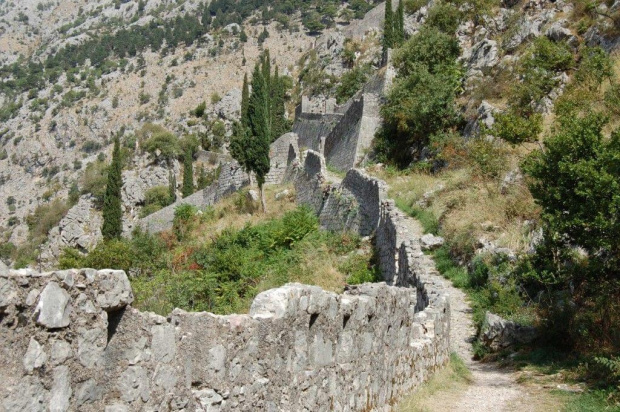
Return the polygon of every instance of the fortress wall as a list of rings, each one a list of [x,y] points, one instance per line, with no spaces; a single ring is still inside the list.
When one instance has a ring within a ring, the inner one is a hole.
[[[179,199],[174,203],[140,220],[138,224],[141,227],[151,233],[157,233],[171,228],[173,223],[175,208],[182,204],[189,204],[200,208],[214,204],[226,196],[235,192],[249,184],[249,178],[247,174],[237,162],[230,162],[221,165],[221,169],[218,179],[210,186],[185,198]]]
[[[342,119],[343,115],[338,113],[329,114],[307,113],[303,113],[298,111],[292,131],[299,136],[299,147],[303,150],[308,149],[316,151],[321,151],[321,137],[326,137],[338,123]]]
[[[127,277],[123,271],[82,269],[45,273],[0,270],[0,372],[4,380],[0,390],[0,409],[11,411],[135,411],[152,410],[219,411],[292,410],[383,411],[428,378],[449,360],[450,307],[440,278],[431,260],[422,253],[417,235],[411,232],[410,223],[386,196],[386,184],[355,169],[349,172],[340,186],[324,187],[325,163],[321,155],[308,150],[297,180],[299,201],[310,201],[325,223],[330,200],[346,196],[358,204],[352,218],[357,220],[360,233],[373,232],[385,283],[349,287],[341,296],[312,286],[290,284],[258,294],[248,315],[219,316],[208,313],[189,313],[177,309],[165,317],[132,309],[133,294]],[[299,187],[308,189],[300,196]]]
[[[298,160],[300,156],[298,144],[298,136],[294,133],[286,133],[270,145],[270,170],[265,179],[265,184],[280,184],[290,179],[294,169],[298,164]]]

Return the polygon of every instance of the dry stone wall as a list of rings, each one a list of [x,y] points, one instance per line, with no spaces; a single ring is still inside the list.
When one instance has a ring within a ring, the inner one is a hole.
[[[358,170],[350,170],[340,185],[326,184],[325,161],[320,154],[308,150],[296,179],[298,201],[312,206],[325,228],[356,230],[363,235],[373,235],[385,282],[349,287],[341,296],[312,286],[290,284],[258,294],[248,315],[219,316],[208,313],[190,313],[177,309],[165,317],[132,309],[133,294],[126,274],[122,271],[82,269],[45,273],[0,269],[0,374],[4,379],[0,391],[0,410],[13,411],[246,411],[266,410],[271,411],[383,411],[428,378],[449,359],[450,308],[442,280],[434,268],[433,261],[422,253],[418,235],[412,230],[411,223],[386,197],[386,184]],[[346,213],[350,220],[337,221]]]
[[[298,160],[300,156],[298,144],[298,136],[294,133],[287,133],[282,136],[271,144],[269,156],[270,158],[270,170],[265,179],[265,184],[279,184],[288,181],[293,180],[294,175],[298,165]]]
[[[188,411],[323,410],[383,410],[394,400],[428,377],[438,367],[447,362],[448,332],[445,317],[448,310],[444,299],[436,298],[422,311],[417,311],[419,293],[415,289],[397,288],[381,284],[369,284],[351,288],[340,296],[315,287],[293,284],[262,293],[256,298],[248,315],[221,316],[175,310],[167,318],[138,311],[129,306],[133,298],[127,277],[122,271],[97,271],[86,269],[39,274],[25,270],[0,273],[1,348],[0,369],[4,380],[0,390],[0,408],[9,411],[101,411],[184,410]]]
[[[207,188],[185,198],[177,200],[177,202],[150,215],[140,220],[138,225],[150,233],[157,233],[171,228],[173,221],[175,208],[182,204],[189,204],[200,208],[214,204],[226,196],[239,190],[249,184],[249,176],[237,162],[230,162],[221,165],[220,173],[217,181]]]

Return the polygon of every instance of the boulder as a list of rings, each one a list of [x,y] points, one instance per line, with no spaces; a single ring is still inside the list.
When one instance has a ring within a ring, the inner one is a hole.
[[[421,246],[422,250],[434,250],[440,247],[444,244],[444,238],[430,234],[425,234],[420,238]]]
[[[241,111],[241,102],[242,94],[241,90],[237,89],[232,89],[225,94],[220,101],[215,104],[211,110],[215,114],[222,119],[232,121],[238,119]]]
[[[545,31],[545,36],[552,40],[557,42],[566,40],[570,45],[576,45],[577,39],[568,28],[564,27],[567,21],[563,19],[555,22]]]
[[[486,347],[492,351],[497,351],[511,347],[518,344],[528,344],[533,342],[538,336],[536,328],[529,326],[524,326],[504,319],[499,316],[487,311],[485,317],[480,333],[479,338],[480,342]]]
[[[38,304],[35,309],[35,314],[38,315],[36,322],[40,325],[44,326],[50,329],[62,328],[68,326],[70,322],[71,305],[70,304],[70,295],[55,282],[49,282],[46,286],[40,296]]]
[[[247,200],[250,202],[255,203],[259,201],[260,199],[258,192],[255,190],[249,190],[247,193]]]

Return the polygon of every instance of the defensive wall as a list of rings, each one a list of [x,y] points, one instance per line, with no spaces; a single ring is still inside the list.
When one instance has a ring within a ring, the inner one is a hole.
[[[291,284],[258,294],[248,314],[221,316],[205,313],[190,313],[177,309],[165,317],[132,309],[133,294],[127,276],[123,271],[82,269],[43,273],[28,270],[0,272],[0,372],[4,379],[0,391],[0,407],[8,411],[139,411],[148,410],[171,411],[315,411],[319,410],[356,411],[389,410],[392,404],[424,381],[449,360],[450,308],[441,277],[437,274],[431,260],[422,254],[418,240],[408,227],[406,219],[386,197],[386,184],[357,170],[349,171],[342,183],[331,187],[325,180],[325,162],[319,153],[308,152],[298,173],[296,185],[310,191],[305,195],[298,190],[298,200],[315,208],[325,228],[340,228],[347,226],[325,216],[326,207],[356,215],[352,228],[363,234],[373,234],[385,282],[351,287],[339,295],[310,286]],[[349,198],[355,209],[336,199]]]

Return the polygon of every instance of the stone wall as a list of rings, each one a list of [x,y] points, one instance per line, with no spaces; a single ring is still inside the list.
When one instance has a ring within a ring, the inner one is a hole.
[[[298,199],[315,207],[325,225],[335,219],[325,220],[332,200],[336,217],[342,208],[336,198],[350,198],[358,206],[351,214],[361,234],[373,234],[385,282],[351,287],[339,296],[316,287],[292,284],[258,294],[248,315],[219,316],[208,313],[189,313],[176,309],[167,318],[131,308],[133,296],[127,276],[122,271],[82,269],[45,273],[0,269],[0,373],[4,380],[0,390],[0,409],[11,411],[101,411],[184,410],[188,411],[321,410],[356,411],[389,410],[392,403],[427,379],[449,360],[450,307],[443,290],[443,281],[422,251],[408,220],[386,198],[386,184],[358,170],[351,170],[340,185],[328,186],[325,182],[325,162],[321,155],[308,150],[297,179]]]
[[[217,316],[207,313],[189,313],[176,309],[167,318],[138,311],[129,306],[133,298],[127,277],[122,271],[97,271],[85,269],[40,274],[21,270],[0,274],[1,347],[0,370],[4,379],[0,391],[0,405],[6,411],[137,411],[148,410],[171,411],[337,410],[341,411],[380,410],[430,376],[435,369],[447,361],[448,343],[446,316],[449,312],[445,299],[432,294],[425,311],[415,311],[420,304],[416,290],[376,284],[353,287],[340,296],[315,287],[292,284],[262,293],[256,298],[248,315]]]
[[[282,136],[271,144],[269,156],[270,158],[270,170],[265,179],[265,184],[279,184],[293,179],[296,168],[299,158],[298,136],[294,133],[287,133]]]
[[[327,114],[303,113],[298,109],[292,131],[299,136],[299,147],[316,151],[321,151],[321,139],[327,136],[343,117],[341,113]]]
[[[353,101],[342,119],[327,136],[325,140],[324,155],[328,164],[336,169],[345,171],[358,165],[363,159],[370,147],[380,123],[379,106],[379,97],[372,93],[362,93],[360,97]]]
[[[200,208],[214,204],[225,197],[235,192],[249,184],[249,178],[247,174],[237,162],[230,162],[221,165],[221,169],[218,179],[210,186],[185,198],[179,199],[175,203],[152,214],[140,220],[138,224],[141,227],[151,233],[157,233],[171,228],[174,217],[174,211],[176,207],[182,204],[189,204]]]

